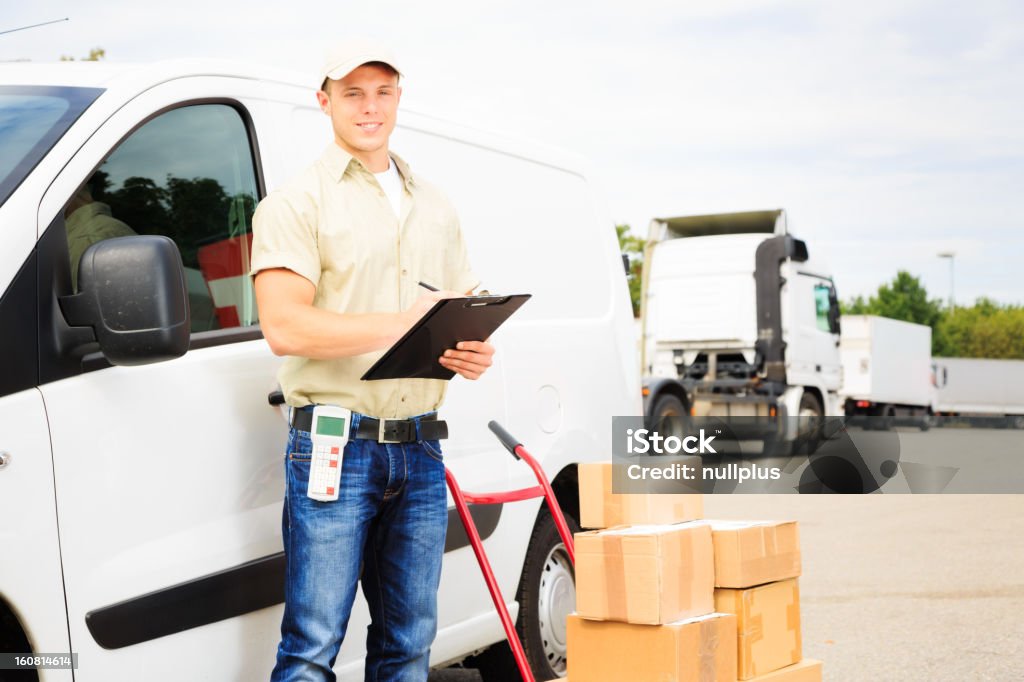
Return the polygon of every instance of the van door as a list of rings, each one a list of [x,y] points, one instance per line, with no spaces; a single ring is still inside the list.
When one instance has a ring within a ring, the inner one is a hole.
[[[266,403],[279,363],[262,340],[247,271],[252,211],[262,192],[258,151],[249,111],[242,103],[241,80],[209,78],[171,80],[133,99],[102,125],[55,180],[40,204],[40,311],[50,327],[42,331],[41,390],[50,426],[71,648],[80,654],[79,682],[149,679],[184,680],[249,680],[265,678],[274,664],[280,613],[283,576],[280,531],[283,484],[281,454],[286,433],[280,412]],[[90,242],[132,234],[165,234],[177,242],[186,269],[192,314],[191,351],[174,361],[135,367],[112,367],[97,353],[70,362],[59,346],[61,319],[53,300],[74,286],[75,262]]]

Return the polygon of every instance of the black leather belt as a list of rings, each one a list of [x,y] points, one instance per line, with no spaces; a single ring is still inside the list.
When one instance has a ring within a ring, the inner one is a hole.
[[[415,419],[380,420],[364,416],[359,421],[354,438],[373,440],[384,443],[413,442],[417,440]],[[439,440],[448,438],[447,422],[437,419],[435,415],[420,417],[420,440]],[[291,426],[297,430],[309,432],[312,426],[312,411],[293,408]]]

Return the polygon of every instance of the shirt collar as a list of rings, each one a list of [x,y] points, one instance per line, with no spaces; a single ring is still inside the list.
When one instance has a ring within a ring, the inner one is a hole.
[[[332,178],[337,182],[341,181],[346,171],[354,164],[362,165],[358,160],[335,143],[331,143],[321,157],[321,161]],[[411,191],[415,183],[414,177],[407,163],[393,151],[389,151],[389,155],[394,162],[406,188]]]

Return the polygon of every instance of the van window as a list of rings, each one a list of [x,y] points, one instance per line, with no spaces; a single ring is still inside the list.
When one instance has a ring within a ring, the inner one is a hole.
[[[73,279],[77,281],[77,265],[83,251],[91,244],[104,239],[135,234],[160,234],[172,238],[179,247],[186,272],[193,332],[252,325],[258,322],[252,286],[248,273],[251,244],[251,221],[258,195],[254,163],[246,127],[238,111],[225,104],[202,104],[177,108],[153,118],[125,139],[76,192],[64,209]]]
[[[38,86],[0,86],[0,206],[4,203],[24,179],[81,114],[104,90],[88,88]]]

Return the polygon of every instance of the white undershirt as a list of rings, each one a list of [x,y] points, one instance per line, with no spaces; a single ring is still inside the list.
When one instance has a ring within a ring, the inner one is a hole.
[[[373,173],[388,199],[394,211],[396,217],[401,218],[402,182],[395,163],[389,157],[389,166],[387,170],[379,173]]]

